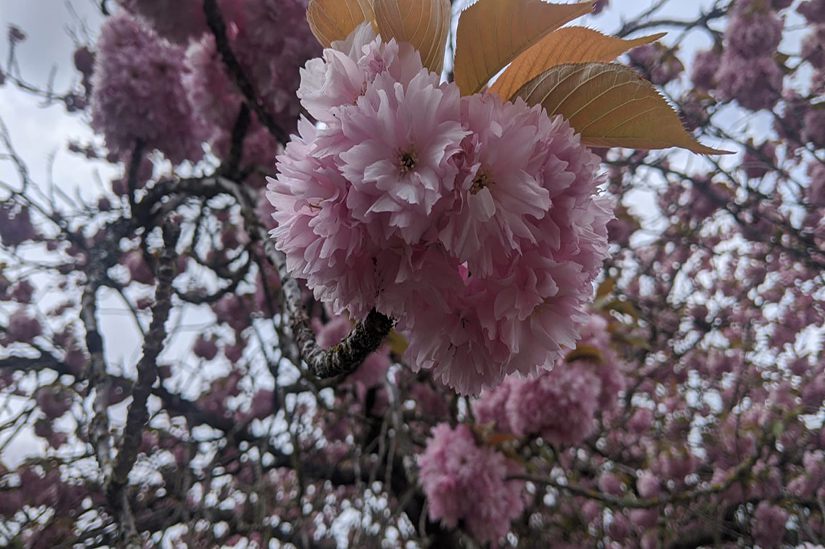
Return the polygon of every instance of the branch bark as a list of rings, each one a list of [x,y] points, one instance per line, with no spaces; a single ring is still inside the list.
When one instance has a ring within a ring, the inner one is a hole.
[[[122,444],[114,463],[107,488],[107,496],[110,506],[119,512],[121,536],[129,545],[140,546],[133,518],[129,508],[128,499],[124,493],[130,472],[135,464],[144,429],[149,417],[147,406],[147,401],[157,377],[157,360],[164,347],[166,336],[165,325],[172,307],[172,301],[175,261],[175,247],[180,229],[170,223],[163,227],[164,239],[164,248],[157,269],[157,285],[155,293],[155,303],[152,309],[152,319],[148,333],[144,340],[143,354],[137,366],[138,379],[132,390],[132,402],[129,406]]]
[[[352,373],[367,357],[379,347],[393,327],[393,320],[373,309],[362,322],[358,323],[350,334],[340,343],[327,351],[318,346],[301,298],[301,287],[286,269],[286,257],[275,248],[275,242],[268,238],[264,244],[267,256],[279,272],[287,310],[291,323],[292,330],[302,358],[308,365],[312,374],[321,379],[331,378]]]
[[[89,258],[90,267],[85,288],[81,298],[81,317],[85,330],[85,342],[89,355],[88,372],[86,376],[89,380],[88,393],[94,392],[93,417],[88,428],[88,436],[93,446],[98,464],[105,478],[109,475],[111,464],[111,444],[106,397],[108,383],[103,340],[97,324],[97,291],[106,272],[106,249],[102,247],[92,251]]]

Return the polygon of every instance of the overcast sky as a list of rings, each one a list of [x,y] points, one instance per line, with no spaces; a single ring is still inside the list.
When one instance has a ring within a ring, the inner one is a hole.
[[[0,0],[0,60],[5,68],[8,51],[6,32],[9,24],[16,24],[28,35],[28,39],[17,47],[17,55],[23,76],[29,83],[45,88],[54,69],[54,89],[59,92],[67,89],[79,77],[72,65],[72,55],[78,42],[84,42],[95,35],[102,19],[92,0]],[[88,162],[65,151],[68,139],[88,140],[91,136],[82,113],[69,115],[60,104],[43,109],[41,102],[7,84],[0,92],[0,116],[8,127],[18,152],[24,157],[35,179],[41,182],[45,180],[48,156],[57,152],[54,169],[65,185],[93,192],[88,182],[93,170],[101,166],[90,166]],[[0,165],[0,177],[7,181],[11,176],[8,165]]]

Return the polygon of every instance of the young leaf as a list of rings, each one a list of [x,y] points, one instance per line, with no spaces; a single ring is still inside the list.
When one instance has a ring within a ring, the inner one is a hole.
[[[727,152],[704,146],[686,131],[678,115],[654,87],[630,68],[617,64],[588,63],[562,65],[551,68],[522,87],[516,95],[532,105],[542,104],[550,116],[561,113],[581,136],[583,144],[596,147],[620,147],[642,149],[658,149],[679,147],[701,154],[727,154]]]
[[[510,99],[522,86],[548,69],[558,65],[591,62],[610,62],[623,53],[633,48],[656,41],[666,34],[661,33],[628,40],[607,36],[597,31],[581,27],[567,27],[559,29],[545,37],[518,57],[492,85],[491,90],[506,100]]]
[[[496,74],[520,54],[548,34],[562,25],[592,11],[592,2],[563,5],[547,3],[542,0],[479,0],[464,11],[459,19],[455,65],[455,81],[464,96],[477,92]]]
[[[311,31],[322,46],[326,48],[330,46],[332,42],[346,39],[358,25],[366,21],[373,22],[375,18],[372,5],[373,0],[310,0],[307,10],[307,18]]]
[[[585,344],[580,344],[572,351],[565,356],[565,362],[571,363],[577,360],[585,360],[594,362],[598,364],[603,364],[605,360],[604,356],[600,349],[594,346]]]
[[[611,277],[607,277],[599,286],[596,293],[596,299],[598,300],[603,298],[610,294],[615,288],[617,284],[615,279]]]
[[[424,66],[437,74],[442,72],[446,44],[450,28],[451,8],[449,0],[375,0],[375,14],[378,28],[383,40],[387,41],[393,38],[400,42],[409,42],[420,52]]]
[[[392,330],[386,339],[386,343],[389,347],[391,352],[398,356],[403,356],[410,344],[404,336],[395,330]]]

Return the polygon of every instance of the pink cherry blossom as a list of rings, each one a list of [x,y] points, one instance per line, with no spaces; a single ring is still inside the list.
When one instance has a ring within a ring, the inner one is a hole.
[[[825,0],[806,0],[797,7],[797,11],[805,17],[810,23],[825,23]]]
[[[619,394],[625,387],[625,381],[619,359],[611,347],[607,321],[601,315],[591,314],[586,324],[582,328],[579,344],[597,349],[601,356],[601,360],[584,360],[584,362],[598,377],[601,385],[598,400],[600,411],[612,410],[617,404]]]
[[[722,57],[719,70],[716,76],[721,97],[725,100],[731,100],[736,99],[742,106],[751,110],[759,110],[773,107],[781,96],[783,84],[783,75],[775,60],[770,57],[762,57],[754,59],[742,57],[731,51],[726,51]]]
[[[657,43],[640,46],[631,50],[629,54],[631,65],[640,70],[644,76],[656,85],[663,86],[678,78],[684,70],[684,66],[675,54],[668,47]]]
[[[205,32],[207,28],[202,3],[198,0],[118,0],[121,5],[131,13],[139,16],[144,20],[160,35],[172,41],[182,43]]]
[[[511,376],[492,388],[485,390],[478,399],[474,400],[472,407],[476,422],[483,425],[491,425],[499,432],[511,432],[510,421],[508,414],[507,405],[510,395],[512,386],[517,379]]]
[[[93,92],[91,108],[92,126],[105,136],[110,152],[127,159],[138,143],[150,149],[157,149],[175,163],[199,159],[202,154],[200,147],[201,130],[193,115],[181,77],[185,73],[183,49],[171,45],[130,15],[121,13],[107,19],[101,32],[93,80]]]
[[[786,523],[788,519],[788,514],[782,508],[763,501],[757,507],[753,519],[753,533],[754,541],[762,547],[766,549],[771,549],[780,547],[784,536]]]
[[[414,370],[431,369],[440,381],[465,393],[476,393],[513,372],[530,374],[575,346],[583,308],[593,292],[592,284],[607,250],[606,224],[611,218],[609,202],[596,196],[598,158],[581,145],[578,137],[562,118],[549,119],[540,107],[528,108],[523,102],[503,103],[493,95],[480,95],[461,100],[454,84],[438,84],[438,77],[422,68],[419,57],[393,42],[383,43],[365,26],[307,66],[299,93],[306,108],[325,125],[316,128],[304,122],[279,161],[279,176],[269,184],[277,227],[272,233],[277,245],[287,256],[288,268],[306,281],[318,299],[330,305],[336,314],[345,311],[358,320],[372,308],[396,318],[410,342],[408,352]]]
[[[714,88],[716,84],[715,76],[719,68],[720,58],[720,52],[713,50],[706,50],[696,54],[692,65],[691,80],[696,87],[705,90],[709,90]]]
[[[809,34],[803,40],[801,52],[802,57],[813,66],[820,70],[825,69],[825,24],[817,24]]]
[[[344,148],[338,157],[341,173],[353,184],[346,201],[354,217],[365,224],[373,238],[384,241],[398,234],[408,245],[419,242],[426,231],[435,225],[435,216],[453,189],[457,170],[452,160],[459,152],[458,144],[465,135],[460,119],[460,97],[458,88],[453,85],[438,86],[437,77],[422,69],[406,87],[387,74],[380,74],[354,107],[340,112],[340,133],[330,129],[337,146]]]
[[[28,312],[25,308],[20,308],[9,315],[8,320],[7,327],[2,339],[7,343],[16,342],[28,343],[43,333],[43,327],[39,320]]]
[[[47,388],[49,387],[38,390],[35,397],[38,407],[48,419],[54,419],[62,416],[70,409],[72,402],[71,396],[67,391],[63,391],[55,387]]]
[[[726,32],[726,38],[729,46],[740,56],[750,58],[756,58],[773,55],[776,51],[782,37],[783,22],[773,10],[769,4],[761,0],[735,0]]]
[[[13,203],[9,201],[0,205],[0,242],[10,247],[14,247],[33,239],[38,235],[32,222],[29,209],[25,207],[18,207]]]
[[[301,71],[301,83],[297,94],[306,110],[318,121],[329,123],[336,122],[339,109],[354,105],[359,97],[365,94],[367,87],[380,75],[385,73],[406,87],[422,68],[420,54],[407,43],[399,43],[393,40],[384,43],[376,35],[371,25],[363,23],[346,40],[337,42],[323,52],[323,57],[310,60]]]
[[[553,141],[544,137],[556,134],[557,128],[548,128],[543,124],[548,120],[539,106],[530,110],[522,100],[515,104],[501,101],[497,95],[473,95],[463,100],[462,112],[465,125],[471,132],[463,142],[462,169],[456,204],[445,221],[440,237],[446,248],[462,261],[467,261],[471,274],[488,277],[492,272],[494,256],[505,264],[514,254],[521,252],[521,243],[535,244],[538,240],[536,221],[544,217],[551,204],[549,191],[542,185],[543,165],[535,160],[550,157],[553,153]],[[563,121],[557,118],[555,122],[563,136]]]
[[[658,496],[661,491],[661,484],[659,479],[652,473],[648,471],[644,471],[637,480],[637,489],[640,495],[644,498],[652,498]]]
[[[420,482],[429,502],[429,515],[434,520],[441,520],[447,527],[455,528],[461,520],[471,534],[482,543],[495,543],[507,533],[511,521],[520,515],[524,507],[522,496],[523,482],[506,478],[520,472],[521,467],[510,461],[494,449],[478,446],[468,426],[460,425],[453,430],[448,424],[441,424],[434,429],[425,451],[418,459],[420,470]]]
[[[374,297],[382,285],[383,273],[376,268],[378,249],[370,245],[365,227],[356,220],[346,205],[349,183],[338,170],[332,158],[317,154],[316,129],[306,119],[299,122],[299,135],[293,138],[278,162],[278,178],[270,180],[268,197],[275,210],[273,217],[278,226],[271,232],[276,244],[286,255],[289,270],[305,279],[317,298],[330,305],[337,315],[347,311],[355,318],[362,318],[374,305]]]
[[[234,18],[228,34],[230,45],[247,77],[251,80],[267,111],[282,129],[290,132],[294,127],[300,106],[295,94],[299,84],[298,68],[308,59],[316,55],[319,50],[304,18],[306,4],[305,0],[289,0],[278,2],[270,0],[252,0],[239,4],[232,13]],[[185,78],[190,99],[201,122],[205,126],[208,140],[214,152],[221,157],[228,155],[233,128],[244,100],[230,76],[210,34],[202,37],[189,48],[186,61],[190,71]],[[279,148],[278,142],[253,114],[251,124],[244,141],[242,166],[261,166],[269,168]]]
[[[146,262],[142,250],[135,250],[126,254],[123,262],[124,266],[128,269],[130,280],[136,282],[143,284],[154,284],[154,274],[151,268]]]
[[[213,360],[217,355],[218,351],[218,347],[214,339],[215,338],[208,338],[200,335],[196,340],[192,348],[195,355],[207,361]]]
[[[534,379],[514,383],[507,407],[513,431],[518,435],[539,434],[551,444],[566,445],[574,445],[583,441],[592,431],[595,426],[594,420],[598,405],[598,399],[601,388],[601,382],[593,372],[579,364],[558,364],[553,370]]]

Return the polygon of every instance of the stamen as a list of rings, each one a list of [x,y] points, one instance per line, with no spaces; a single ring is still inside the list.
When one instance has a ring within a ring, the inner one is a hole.
[[[402,152],[399,159],[401,174],[405,175],[414,169],[417,163],[417,159],[414,152]]]
[[[493,184],[493,182],[490,178],[487,173],[483,172],[479,172],[473,181],[472,185],[470,189],[471,194],[475,195],[483,189]]]

